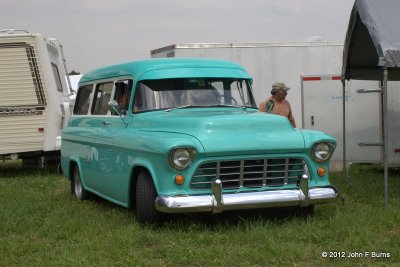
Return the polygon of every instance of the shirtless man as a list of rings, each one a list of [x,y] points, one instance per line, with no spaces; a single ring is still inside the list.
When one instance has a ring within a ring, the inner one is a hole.
[[[285,85],[284,83],[280,82],[276,82],[272,84],[271,97],[267,98],[267,99],[260,103],[259,108],[260,111],[279,115],[287,117],[290,122],[295,129],[296,126],[295,121],[293,117],[291,108],[290,104],[286,99],[287,92],[290,88]]]

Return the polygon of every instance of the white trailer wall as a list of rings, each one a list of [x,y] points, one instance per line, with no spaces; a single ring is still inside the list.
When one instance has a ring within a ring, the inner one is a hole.
[[[383,163],[383,143],[382,134],[383,130],[382,109],[382,101],[380,92],[358,92],[361,90],[380,90],[380,82],[376,81],[358,80],[348,80],[346,84],[346,158],[347,162],[356,163]],[[343,118],[342,114],[343,108],[342,85],[340,80],[324,79],[325,75],[321,75],[322,80],[315,80],[311,79],[302,81],[303,101],[303,128],[323,131],[337,138],[338,146],[333,157],[333,162],[338,168],[342,168],[343,150]],[[389,121],[388,142],[388,162],[389,166],[400,166],[400,133],[400,105],[397,103],[400,98],[400,82],[388,82],[388,117]],[[340,74],[331,76],[338,77]]]
[[[387,108],[388,112],[388,148],[387,146],[388,152],[388,162],[389,166],[400,166],[400,107],[399,103],[400,97],[400,82],[396,81],[388,81],[388,104]]]
[[[343,44],[339,43],[323,42],[302,42],[300,43],[270,43],[228,44],[178,44],[153,50],[150,55],[153,57],[194,57],[217,58],[234,61],[245,67],[254,79],[253,89],[257,105],[270,94],[271,84],[276,81],[282,81],[292,88],[289,92],[288,99],[292,105],[293,113],[298,127],[302,126],[301,101],[301,75],[312,75],[318,73],[340,73],[342,65]]]
[[[42,107],[45,106],[48,98],[47,90],[44,89],[46,85],[42,78],[43,72],[39,60],[36,59],[40,53],[35,37],[29,36],[22,36],[10,38],[4,37],[0,38],[0,132],[0,154],[4,154],[31,151],[38,151],[43,150],[43,145],[45,138],[45,133],[37,130],[40,129],[45,129],[49,111]],[[15,115],[12,113],[21,113],[28,113],[28,115]],[[18,109],[12,108],[13,107],[18,107]]]
[[[377,89],[379,84],[375,81],[360,81],[352,80],[346,84],[347,91],[345,104],[346,108],[346,161],[354,163],[376,163],[382,161],[381,146],[376,145],[381,142],[381,129],[380,124],[381,112],[380,97],[378,93],[358,93],[358,89]],[[342,86],[340,74],[332,75],[325,75],[302,76],[303,120],[303,128],[308,129],[323,131],[335,137],[338,145],[332,159],[332,166],[336,169],[341,169],[343,164],[343,99]]]

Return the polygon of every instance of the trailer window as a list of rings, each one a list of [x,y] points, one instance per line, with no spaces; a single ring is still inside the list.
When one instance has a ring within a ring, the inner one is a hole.
[[[73,113],[76,115],[86,115],[88,112],[89,107],[90,103],[90,97],[93,90],[93,85],[86,85],[79,88],[78,91],[76,99]]]
[[[92,114],[95,115],[106,115],[108,111],[108,104],[111,98],[111,94],[113,89],[113,82],[107,82],[109,83],[105,83],[99,84],[97,85],[93,100],[92,109]]]
[[[58,68],[56,64],[52,63],[51,62],[54,77],[55,79],[57,89],[59,92],[63,92],[62,84],[61,81]]]

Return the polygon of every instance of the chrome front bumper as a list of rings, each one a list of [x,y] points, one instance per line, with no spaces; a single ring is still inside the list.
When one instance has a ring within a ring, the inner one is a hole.
[[[158,196],[155,202],[155,206],[158,211],[166,213],[212,212],[215,213],[220,213],[226,210],[255,209],[256,208],[281,207],[299,206],[304,207],[313,204],[326,203],[334,201],[338,198],[338,193],[335,187],[331,186],[330,187],[308,188],[308,183],[309,179],[307,175],[303,175],[299,182],[299,189],[253,192],[222,194],[222,181],[216,178],[212,184],[212,195],[176,196]]]

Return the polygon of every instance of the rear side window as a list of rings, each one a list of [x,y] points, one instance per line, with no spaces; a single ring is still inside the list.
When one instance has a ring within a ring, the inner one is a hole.
[[[90,102],[90,97],[93,90],[93,85],[87,85],[79,88],[75,103],[74,110],[73,114],[74,113],[76,115],[85,115],[88,113]]]
[[[62,84],[61,81],[58,68],[54,63],[51,63],[52,67],[53,73],[55,80],[57,88],[57,89],[59,92],[63,92]]]
[[[96,90],[94,96],[92,107],[92,115],[106,115],[108,111],[108,104],[111,98],[111,94],[114,86],[113,82],[107,82],[109,83],[104,83],[96,85]]]

